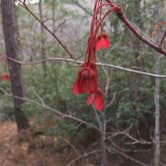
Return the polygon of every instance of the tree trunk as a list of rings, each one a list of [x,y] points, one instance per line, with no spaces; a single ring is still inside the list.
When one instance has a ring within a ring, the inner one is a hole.
[[[155,80],[155,88],[154,95],[155,111],[155,126],[154,137],[155,143],[154,160],[154,166],[160,166],[160,80],[161,79],[157,78]],[[161,56],[157,55],[155,57],[155,72],[156,74],[160,74],[160,57]]]
[[[20,50],[18,29],[15,12],[14,0],[1,0],[2,13],[3,27],[4,37],[6,49],[7,58],[8,58],[9,69],[11,84],[12,96],[13,94],[14,107],[15,117],[17,125],[18,131],[22,129],[27,129],[29,126],[29,122],[27,118],[21,108],[24,101],[23,100],[24,95],[23,90],[21,78],[21,68],[20,64],[17,63],[10,59],[17,59],[19,54],[20,54]]]
[[[102,114],[101,126],[100,133],[100,137],[101,151],[102,149],[101,156],[101,166],[108,166],[108,161],[106,147],[106,141],[105,143],[106,137],[106,124],[105,109],[104,112]]]
[[[140,97],[139,92],[139,88],[141,84],[141,80],[140,77],[137,76],[139,75],[133,74],[129,76],[129,79],[130,91],[131,89],[130,94],[131,99],[133,102],[133,110],[135,110],[139,109],[139,108],[135,106],[138,101]],[[132,52],[131,61],[133,67],[134,65],[134,68],[143,68],[143,63],[142,59],[139,58],[140,54],[141,46],[141,42],[137,39],[133,37],[130,44],[132,48],[133,54]],[[131,16],[133,20],[134,18],[134,22],[140,27],[142,26],[141,13],[141,0],[135,0],[133,1],[131,0],[129,4],[128,12],[130,18]],[[132,10],[132,14],[130,13]]]
[[[52,0],[52,24],[53,22],[52,27],[53,31],[55,31],[55,4],[56,0]],[[54,40],[55,40],[55,39],[54,38]]]
[[[42,24],[40,24],[40,28],[41,38],[41,42],[40,46],[41,50],[41,56],[44,60],[46,57],[45,46],[44,31],[44,26],[43,28]],[[39,10],[40,21],[41,19],[42,23],[44,21],[43,18],[43,11],[42,4],[42,0],[39,0],[38,6]],[[44,76],[45,78],[47,70],[46,62],[43,62],[42,64],[43,68]]]
[[[154,97],[155,111],[155,120],[154,137],[154,166],[160,166],[160,79],[158,78],[156,78],[155,81]],[[156,74],[160,74],[160,56],[161,55],[157,54],[155,56],[155,72]],[[161,4],[156,4],[155,13],[154,11],[156,19],[156,23],[160,21],[160,10],[164,4],[162,6],[162,2]],[[159,40],[161,36],[159,32],[158,31],[157,37],[157,41]]]

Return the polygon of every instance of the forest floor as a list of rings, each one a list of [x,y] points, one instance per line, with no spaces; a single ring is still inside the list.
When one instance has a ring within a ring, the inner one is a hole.
[[[77,155],[75,153],[72,148],[65,148],[61,150],[56,149],[55,144],[56,139],[52,137],[50,137],[40,133],[39,130],[31,130],[23,131],[23,132],[19,134],[17,133],[16,124],[13,122],[1,122],[0,125],[0,166],[66,166],[71,161],[76,158]],[[82,163],[73,164],[72,166],[94,166],[84,160],[84,161],[83,165]]]
[[[0,166],[97,166],[91,163],[95,161],[93,157],[88,156],[87,158],[83,156],[87,154],[93,149],[85,148],[80,148],[80,143],[76,143],[72,144],[66,137],[65,139],[65,143],[58,142],[58,138],[52,135],[47,135],[44,131],[45,122],[39,125],[36,125],[27,130],[22,131],[19,133],[17,132],[16,123],[14,122],[0,122]],[[114,162],[114,166],[137,166],[137,164],[130,163],[128,160],[116,159],[117,155]],[[166,166],[165,157],[166,151],[164,145],[161,151],[162,166]],[[147,157],[149,153],[145,153],[147,154],[143,156]],[[141,157],[140,160],[144,160],[144,157]],[[72,162],[75,164],[68,164]],[[75,161],[78,159],[77,163]]]

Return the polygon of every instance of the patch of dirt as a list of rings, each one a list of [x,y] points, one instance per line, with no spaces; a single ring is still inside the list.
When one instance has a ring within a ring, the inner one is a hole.
[[[3,122],[5,123],[0,123],[0,166],[65,166],[72,160],[77,157],[76,153],[71,147],[67,146],[62,149],[58,150],[57,149],[55,145],[56,145],[56,138],[50,137],[45,135],[36,128],[37,129],[31,129],[24,131],[23,131],[19,134],[17,134],[16,124],[13,122]],[[84,164],[80,163],[71,166],[88,166],[87,161],[87,164],[84,160]],[[89,165],[89,166],[93,166],[94,165]]]
[[[8,122],[4,122],[6,123],[0,123],[0,165],[3,166],[12,166],[12,163],[9,158],[11,157],[11,156],[10,152],[12,139],[15,137],[17,131],[16,129],[16,125],[14,123]]]

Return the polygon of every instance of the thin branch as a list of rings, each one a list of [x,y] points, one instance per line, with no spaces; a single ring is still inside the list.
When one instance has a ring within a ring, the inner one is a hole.
[[[111,149],[115,152],[119,154],[123,157],[129,160],[142,166],[150,166],[146,164],[138,160],[137,160],[123,152],[121,152],[121,151],[116,149],[116,148],[111,147]],[[110,149],[107,147],[105,147],[108,152],[111,153]]]
[[[61,139],[72,148],[74,152],[78,155],[79,155],[79,153],[76,147],[72,144],[71,143],[70,141],[63,137],[58,137]]]
[[[120,20],[124,23],[127,27],[138,39],[142,41],[148,45],[152,48],[156,50],[158,53],[162,53],[161,54],[166,56],[166,50],[160,47],[160,45],[159,45],[154,41],[142,32],[141,33],[141,29],[140,31],[139,28],[134,25],[125,17],[123,15],[122,11],[118,10],[115,11]],[[111,4],[111,6],[112,8],[112,5],[115,6],[111,1],[112,0],[105,0]]]
[[[101,131],[101,126],[102,128],[101,123],[100,117],[94,107],[95,106],[92,106],[94,114],[95,114],[96,120]]]
[[[112,144],[111,145],[118,150],[124,153],[130,153],[130,152],[134,153],[145,152],[152,151],[152,147],[151,149],[145,149],[147,148],[143,149],[135,149],[131,148],[131,149],[122,148],[113,142],[111,142]]]
[[[152,48],[156,50],[158,52],[166,56],[166,50],[162,48],[161,47],[162,44],[164,40],[165,36],[161,39],[161,41],[159,45],[153,40],[141,32],[136,26],[131,23],[130,22],[127,18],[123,16],[123,13],[119,10],[117,10],[115,11],[120,20],[124,23],[133,34],[139,39],[148,45]],[[72,56],[74,55],[67,47],[61,39],[57,36],[41,21],[39,17],[32,12],[25,3],[24,1],[18,0],[17,0],[19,4],[27,10],[38,22],[40,22],[45,29],[54,37],[63,48],[70,56],[73,59],[75,59],[76,56]],[[111,4],[111,8],[113,6],[116,6],[109,0],[105,0]]]
[[[65,18],[53,31],[54,35],[66,22]]]
[[[155,78],[166,79],[166,75],[161,75],[153,73],[146,72],[137,70],[124,67],[120,66],[112,65],[113,64],[101,63],[97,63],[98,66],[103,66],[112,68],[116,70],[118,70],[134,73],[147,76]],[[50,58],[52,57],[45,59],[31,62],[27,62],[16,60],[12,58],[7,57],[9,58],[7,59],[13,60],[13,61],[18,63],[22,65],[29,65],[40,64],[47,61],[52,61],[50,62],[54,61],[61,62],[67,62],[65,63],[69,62],[74,63],[81,64],[84,62],[76,60],[67,58]]]
[[[13,96],[13,95],[2,88],[0,86],[0,91],[6,96],[15,98],[23,100],[29,103],[31,103],[36,104],[36,105],[41,107],[45,109],[45,111],[46,111],[55,115],[61,119],[69,119],[79,122],[88,126],[91,127],[99,132],[100,132],[99,128],[91,123],[88,122],[81,119],[68,114],[63,113],[59,111],[56,109],[52,108],[44,103],[43,102],[41,103],[38,102],[33,99],[30,99],[25,97]]]
[[[146,145],[144,144],[148,145],[152,145],[154,143],[151,141],[146,141],[142,139],[138,139],[129,134],[129,132],[131,128],[131,125],[130,127],[122,131],[118,131],[114,133],[110,136],[109,135],[106,139],[111,141],[112,139],[116,137],[121,135],[121,138],[123,136],[131,140],[131,142],[127,142],[124,144],[129,145],[133,145],[137,144]]]
[[[92,16],[92,13],[89,11],[82,5],[76,1],[75,0],[71,0],[72,2],[86,13],[91,16]]]
[[[41,24],[47,32],[51,34],[57,41],[68,54],[72,59],[76,59],[74,53],[73,54],[71,50],[69,50],[69,49],[65,44],[55,33],[51,31],[47,25],[34,13],[25,3],[20,0],[17,0],[20,5],[25,9],[26,9],[27,13],[28,12]]]
[[[26,4],[26,0],[23,0],[23,4],[25,5]]]
[[[85,158],[86,158],[97,153],[100,153],[102,151],[100,150],[95,150],[88,153],[85,153],[81,155],[80,155],[68,163],[66,166],[73,166],[73,164],[74,164],[80,160],[80,159]]]
[[[106,109],[110,107],[115,101],[117,93],[115,92],[114,91],[111,101],[108,103],[107,103],[105,107]]]
[[[35,89],[36,88],[31,89],[35,92],[34,93],[41,103],[43,105],[45,105],[45,103],[43,99],[41,97],[37,92]]]
[[[165,29],[163,36],[161,38],[161,42],[160,40],[159,46],[162,47],[164,40],[166,36],[166,31]]]

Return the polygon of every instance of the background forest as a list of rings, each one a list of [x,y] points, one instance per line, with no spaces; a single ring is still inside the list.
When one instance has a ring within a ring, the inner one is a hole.
[[[3,76],[12,75],[6,59],[6,55],[4,37],[3,17],[0,18],[0,72],[1,76],[0,85],[0,125],[6,124],[10,121],[15,124],[15,116],[17,120],[18,134],[15,133],[15,139],[9,140],[11,147],[9,151],[13,148],[12,157],[6,158],[6,163],[0,159],[0,165],[9,166],[29,166],[43,166],[110,166],[162,166],[166,165],[166,117],[165,113],[166,109],[166,57],[139,40],[120,20],[114,12],[107,17],[103,24],[104,31],[108,34],[110,42],[109,48],[100,50],[97,54],[98,70],[98,81],[104,92],[105,107],[103,111],[96,111],[94,107],[86,105],[86,95],[73,95],[72,88],[85,54],[93,8],[94,0],[40,0],[33,3],[29,0],[25,1],[28,8],[21,6],[19,0],[15,2],[15,14],[19,35],[16,46],[21,50],[15,60],[14,62],[19,64],[22,75],[21,87],[23,87],[24,93],[22,97],[21,110],[24,112],[29,124],[23,129],[18,127],[17,104],[13,107],[13,101],[12,96],[15,96],[14,91],[11,91],[11,84],[18,84],[12,79]],[[124,16],[135,26],[149,38],[155,42],[159,42],[166,28],[166,0],[114,0],[114,3],[121,6]],[[6,148],[1,145],[3,143],[0,139],[0,148]],[[163,49],[166,46],[165,41],[163,41]],[[26,147],[23,154],[22,146]],[[10,154],[6,150],[5,155]],[[4,0],[1,0],[1,7]],[[8,127],[5,130],[11,131]],[[65,46],[66,50],[61,47]]]

